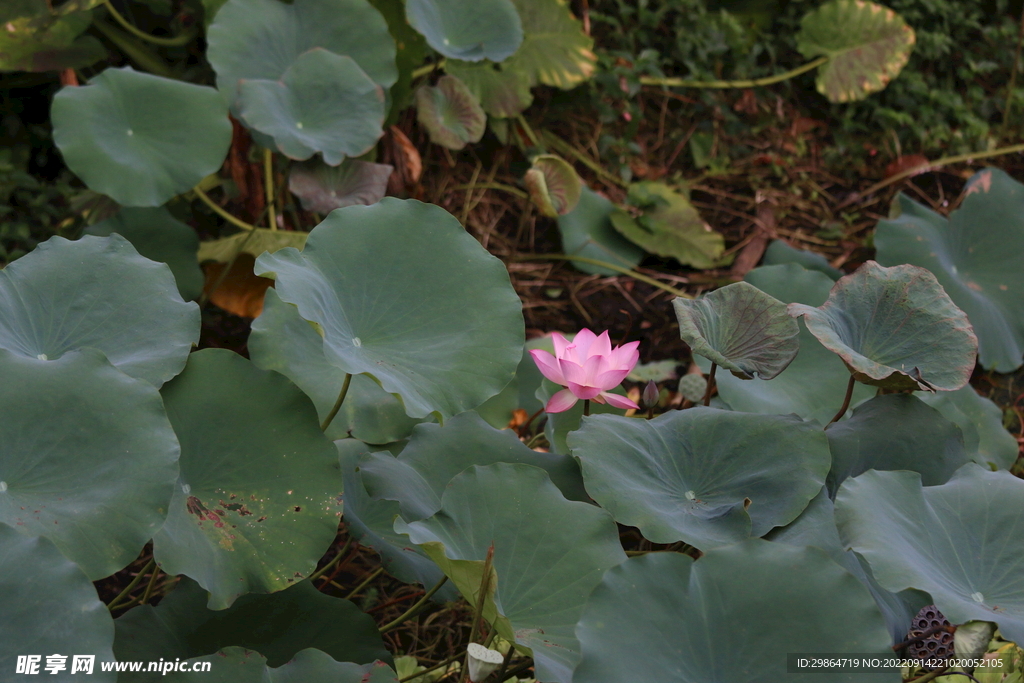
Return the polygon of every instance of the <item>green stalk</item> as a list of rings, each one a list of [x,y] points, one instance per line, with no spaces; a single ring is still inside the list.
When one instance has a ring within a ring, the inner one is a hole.
[[[152,569],[155,565],[155,559],[151,559],[140,572],[136,576],[123,591],[116,596],[108,605],[108,609],[111,611],[116,608],[119,601],[126,597],[139,583],[144,575]]]
[[[444,586],[448,579],[445,575],[437,584],[428,591],[413,605],[404,613],[394,620],[379,629],[381,634],[385,633],[396,628],[412,617],[416,615],[421,608],[432,598],[434,594]],[[454,661],[457,657],[449,661]]]
[[[165,38],[151,35],[137,28],[116,10],[110,0],[104,0],[104,4],[109,12],[120,25],[133,35],[143,40],[162,47],[178,47],[186,45],[196,37],[197,33],[195,29],[188,30],[177,36],[170,38]]]
[[[375,579],[384,572],[383,566],[376,569],[346,595],[344,599],[346,600],[350,600],[361,591]]]
[[[701,81],[689,80],[678,78],[662,78],[646,76],[641,76],[639,82],[643,85],[674,87],[702,88],[719,89],[729,89],[750,88],[769,85],[788,80],[814,69],[828,62],[830,57],[823,56],[808,63],[789,71],[769,77],[754,79],[728,81],[724,80]]]
[[[330,412],[321,425],[321,429],[324,433],[338,413],[345,399],[349,389],[352,377],[352,373],[346,373],[345,379],[337,400]]]
[[[175,74],[161,58],[113,25],[95,18],[92,25],[105,37],[140,67],[153,74],[167,78],[175,79]]]

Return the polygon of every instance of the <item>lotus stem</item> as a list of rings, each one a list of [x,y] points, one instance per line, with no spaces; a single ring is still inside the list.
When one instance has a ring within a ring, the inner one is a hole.
[[[583,411],[583,415],[585,416],[589,416],[590,414],[590,400],[585,398],[584,402]]]
[[[157,578],[161,574],[159,567],[154,566],[150,580],[148,583],[140,602],[140,604],[146,604],[151,597]]]
[[[203,190],[197,186],[193,188],[193,192],[210,208],[218,215],[226,221],[244,230],[252,231],[256,229],[256,226],[249,224],[230,214],[212,200]]]
[[[195,30],[191,29],[171,38],[166,38],[154,36],[139,29],[130,22],[116,10],[110,0],[104,0],[103,3],[113,18],[131,34],[143,40],[162,47],[177,47],[186,45],[198,35]]]
[[[424,65],[414,70],[411,75],[411,80],[415,80],[421,77],[429,74],[444,67],[446,60],[442,59],[440,61]]]
[[[350,600],[361,591],[375,579],[384,572],[384,568],[382,565],[372,572],[361,582],[346,595],[344,599],[346,600]]]
[[[709,406],[712,395],[712,392],[715,385],[715,377],[717,369],[717,363],[713,362],[711,366],[704,398],[703,399],[703,404],[705,407]]]
[[[95,17],[92,25],[118,48],[139,66],[151,73],[170,79],[175,79],[174,73],[160,57],[119,29],[115,26]]]
[[[599,176],[611,183],[623,188],[627,188],[628,184],[621,179],[607,171],[587,156],[577,150],[571,145],[549,131],[544,130],[542,135],[550,145],[562,153],[573,157],[578,161],[582,163]]]
[[[644,85],[674,87],[725,89],[750,88],[769,85],[788,80],[823,65],[829,61],[829,57],[823,56],[794,69],[774,76],[753,79],[728,81],[724,80],[702,81],[688,80],[677,78],[663,78],[644,76],[640,76],[640,83]]]
[[[523,128],[534,147],[542,147],[540,141],[522,114],[520,112],[516,117],[518,123]]]
[[[406,683],[420,677],[446,667],[463,657],[461,653],[432,666],[424,670],[405,677],[398,680],[398,683]]]
[[[650,285],[681,298],[693,299],[693,296],[683,291],[670,286],[632,270],[604,261],[579,256],[562,254],[520,254],[517,260],[523,261],[536,260],[565,260],[582,262],[613,270]]]
[[[498,671],[498,673],[493,680],[500,681],[506,680],[501,677],[505,675],[505,670],[508,669],[508,663],[512,661],[512,655],[514,655],[516,651],[516,647],[515,643],[509,643],[508,648],[508,652],[505,653],[505,661],[501,663],[501,667]]]
[[[350,537],[337,554],[326,565],[309,576],[309,580],[313,581],[323,575],[337,564],[344,555],[352,543],[352,539]]]
[[[147,564],[144,567],[129,584],[126,588],[119,593],[108,605],[108,609],[112,611],[118,607],[118,602],[127,596],[139,583],[144,575],[150,571],[155,565],[155,559],[151,558]]]
[[[504,676],[504,678],[497,679],[500,683],[518,676],[521,672],[522,674],[533,666],[533,659],[529,659],[510,670]]]
[[[848,409],[851,401],[852,395],[856,380],[851,373],[845,396],[842,406],[835,416],[831,420],[826,427],[837,421],[843,417]]]
[[[489,547],[485,558],[479,591],[477,595],[477,603],[475,607],[473,619],[471,626],[469,641],[471,643],[475,642],[479,631],[479,626],[480,622],[483,617],[484,607],[489,592],[490,576],[493,564],[494,547],[492,543]],[[467,680],[469,667],[465,666],[462,670],[459,680],[463,683]]]
[[[275,205],[276,197],[273,178],[273,152],[268,147],[263,153],[265,191],[270,229],[275,232],[278,229],[276,207]]]
[[[444,576],[441,580],[430,589],[413,605],[404,613],[394,620],[378,630],[381,634],[385,633],[399,626],[417,613],[445,584],[448,580],[448,576]],[[455,661],[456,657],[449,661]]]
[[[352,373],[347,373],[344,382],[336,402],[330,412],[321,425],[321,431],[326,432],[331,423],[338,413],[345,399],[349,389],[352,377]]]

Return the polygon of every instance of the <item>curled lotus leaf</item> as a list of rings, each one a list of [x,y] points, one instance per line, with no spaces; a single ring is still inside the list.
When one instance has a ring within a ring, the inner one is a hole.
[[[482,137],[485,130],[487,117],[476,97],[462,81],[451,75],[445,75],[440,78],[435,86],[423,86],[416,91],[415,97],[418,120],[427,130],[433,142],[453,150],[462,149],[466,144],[478,142]]]
[[[799,348],[799,327],[796,321],[788,315],[785,304],[746,282],[738,282],[716,290],[699,299],[675,298],[673,304],[680,327],[681,338],[690,346],[692,351],[731,371],[734,375],[742,379],[772,379],[783,371],[797,355]]]
[[[869,260],[855,272],[840,279],[832,289],[826,302],[818,308],[796,303],[789,305],[790,315],[803,317],[809,331],[827,348],[840,356],[856,380],[883,388],[935,391],[953,391],[967,384],[975,365],[978,342],[966,314],[955,305],[932,274],[923,268],[907,265],[885,268]]]
[[[582,190],[582,182],[572,166],[563,159],[555,155],[546,154],[535,157],[531,167],[527,172],[524,179],[532,200],[543,215],[550,217],[556,217],[571,212],[579,202]]]
[[[372,205],[385,196],[388,180],[394,170],[394,166],[346,158],[341,165],[334,167],[313,159],[293,166],[289,174],[289,190],[300,198],[304,210],[325,214],[335,209],[353,205]]]
[[[475,62],[484,59],[500,62],[509,57],[519,49],[523,41],[523,29],[522,22],[511,0],[406,0],[406,17],[409,24],[424,36],[429,46],[448,58]]]
[[[845,102],[863,99],[869,94],[883,89],[905,67],[915,40],[915,33],[895,11],[881,5],[863,0],[833,0],[810,12],[803,18],[797,38],[797,48],[807,58],[826,56],[829,60],[819,69],[816,88],[832,102]]]

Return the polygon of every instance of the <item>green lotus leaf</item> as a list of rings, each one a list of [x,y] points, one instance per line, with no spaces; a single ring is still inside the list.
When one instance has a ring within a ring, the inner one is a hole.
[[[960,428],[914,396],[905,394],[875,396],[854,409],[850,419],[831,424],[826,431],[832,456],[832,469],[829,475],[829,487],[833,495],[843,481],[871,469],[883,471],[906,470],[919,473],[925,486],[945,484],[957,470],[969,461]]]
[[[84,673],[74,670],[74,654],[92,655],[96,659],[88,680],[103,683],[115,683],[118,674],[101,671],[101,664],[115,661],[112,649],[114,627],[108,609],[98,598],[96,590],[78,566],[61,555],[53,543],[45,538],[21,534],[0,522],[0,602],[3,606],[3,617],[0,621],[0,668],[6,680],[12,681],[23,677],[15,674],[19,656],[39,655],[37,674],[50,675],[45,669],[47,655],[58,653],[67,655],[65,673]]]
[[[214,261],[228,264],[240,253],[247,253],[256,258],[266,252],[272,253],[287,247],[303,249],[309,233],[298,231],[274,230],[266,228],[257,228],[249,231],[243,231],[227,237],[200,243],[197,255],[199,262]]]
[[[166,263],[174,276],[180,296],[186,301],[194,300],[202,293],[204,278],[197,259],[199,241],[194,229],[173,217],[165,207],[145,208],[124,207],[114,216],[94,224],[85,230],[85,234],[102,237],[116,232],[132,243],[141,256],[156,262]]]
[[[528,77],[530,86],[541,84],[567,89],[573,88],[591,77],[596,70],[597,58],[593,50],[594,40],[583,32],[581,22],[575,18],[564,0],[512,0],[522,20],[524,38],[519,50],[502,65],[505,70],[522,73]]]
[[[308,162],[293,165],[289,173],[289,190],[300,198],[304,210],[325,214],[335,209],[353,205],[372,205],[385,196],[388,179],[394,169],[392,165],[374,163],[347,158],[340,166],[332,167],[315,159]]]
[[[476,97],[461,80],[451,75],[445,75],[440,78],[435,86],[421,86],[416,92],[415,97],[418,121],[428,132],[433,143],[455,150],[463,149],[467,143],[480,142],[486,127],[486,116]]]
[[[660,182],[644,181],[630,186],[628,202],[643,211],[638,218],[623,209],[614,210],[610,216],[612,226],[622,235],[647,251],[663,256],[674,258],[683,264],[698,268],[711,268],[720,265],[725,247],[723,236],[705,223],[686,197]]]
[[[576,632],[582,645],[582,662],[573,675],[574,683],[608,683],[633,680],[639,671],[647,681],[756,683],[787,680],[787,653],[871,653],[878,657],[892,656],[885,624],[870,594],[857,580],[817,548],[792,546],[755,539],[711,550],[697,561],[678,553],[653,553],[631,559],[608,571],[588,601]],[[879,683],[899,680],[891,671],[866,674],[811,674],[807,680]]]
[[[218,12],[208,32],[208,59],[217,74],[217,87],[225,96],[233,111],[237,111],[240,85],[243,80],[279,80],[301,55],[315,48],[321,48],[336,55],[350,57],[373,82],[385,88],[391,87],[398,77],[395,61],[395,43],[381,14],[365,0],[300,0],[287,4],[274,0],[229,0]]]
[[[571,165],[557,155],[545,154],[533,158],[531,167],[526,173],[524,181],[530,193],[531,198],[542,214],[551,217],[568,214],[578,205],[582,190],[582,182]]]
[[[833,282],[843,276],[843,272],[832,266],[822,254],[808,250],[795,248],[791,246],[784,241],[776,239],[769,244],[764,254],[762,264],[766,266],[793,263],[797,264],[808,270],[814,270],[825,273]]]
[[[968,457],[984,467],[995,469],[1010,469],[1018,457],[1018,443],[1003,425],[1001,409],[989,399],[980,396],[968,385],[956,391],[931,394],[920,394],[919,398],[961,428]]]
[[[0,71],[23,71],[42,72],[89,66],[106,57],[106,50],[95,37],[81,35],[90,25],[92,18],[87,12],[75,11],[57,13],[51,11],[44,0],[30,0],[22,3],[11,3],[11,7],[0,11],[0,20],[5,30],[0,33]]]
[[[497,430],[487,424],[475,412],[467,412],[452,419],[443,426],[432,424],[417,425],[407,446],[397,458],[385,452],[372,454],[359,464],[363,482],[372,498],[398,501],[402,518],[408,521],[426,519],[441,509],[443,492],[456,475],[474,465],[485,466],[497,463],[515,463],[534,466],[544,470],[565,497],[572,501],[588,500],[576,461],[567,455],[536,452],[528,448],[509,430]]]
[[[351,374],[368,374],[388,392],[399,396],[409,416],[420,419],[434,413],[441,420],[478,406],[507,385],[521,359],[524,329],[520,300],[501,261],[489,254],[452,216],[440,208],[413,200],[384,199],[371,207],[353,206],[336,210],[311,232],[303,252],[288,248],[256,259],[256,274],[274,276],[281,299],[297,306],[302,317],[318,325],[324,339],[324,353],[331,364]]]
[[[816,88],[832,102],[845,102],[863,99],[869,94],[883,89],[905,67],[915,41],[915,33],[897,13],[887,7],[863,0],[833,0],[808,13],[802,20],[800,30],[796,37],[798,50],[807,58],[826,56],[829,60],[819,69]]]
[[[973,176],[967,185],[966,196],[959,209],[946,218],[903,195],[899,197],[900,217],[879,222],[875,237],[878,262],[884,265],[911,264],[925,268],[933,273],[955,303],[967,313],[979,339],[979,361],[983,367],[1001,372],[1009,372],[1020,367],[1024,356],[1024,276],[1019,257],[1024,248],[1024,187],[1001,170],[987,167]]]
[[[443,493],[441,510],[429,519],[408,524],[397,521],[394,528],[422,547],[455,583],[471,605],[476,602],[488,548],[494,547],[493,569],[497,578],[492,598],[485,604],[484,616],[493,621],[502,637],[532,651],[537,679],[568,683],[580,655],[574,630],[587,597],[605,571],[626,559],[610,514],[588,503],[567,501],[542,470],[528,465],[500,463],[486,467],[473,466],[454,477]]]
[[[974,620],[997,622],[1004,638],[1024,643],[1024,545],[1015,541],[1024,522],[1024,481],[1006,472],[989,472],[974,463],[967,463],[943,486],[923,487],[918,473],[869,471],[844,483],[836,498],[836,519],[844,544],[865,557],[880,585],[893,592],[912,587],[929,593],[940,610],[954,625]]]
[[[834,506],[824,487],[795,521],[786,526],[772,530],[765,539],[794,546],[813,546],[826,552],[830,558],[857,578],[871,593],[886,622],[893,644],[903,643],[910,631],[913,619],[922,607],[931,604],[932,598],[926,593],[911,589],[893,593],[881,587],[875,579],[867,562],[854,552],[845,548],[841,542],[835,521]]]
[[[0,272],[0,347],[27,358],[53,361],[69,351],[87,348],[98,349],[120,371],[158,386],[180,372],[192,347],[199,339],[200,316],[197,304],[182,301],[168,266],[140,257],[131,244],[118,234],[103,238],[88,236],[73,242],[55,236]]]
[[[321,424],[332,410],[345,379],[345,372],[330,363],[325,356],[323,340],[311,324],[302,318],[295,306],[281,300],[276,290],[270,288],[265,295],[263,313],[253,322],[248,344],[251,361],[260,368],[281,373],[297,385],[314,402]],[[407,438],[418,421],[408,417],[400,401],[385,391],[371,378],[365,375],[357,375],[352,378],[348,393],[340,409],[324,433],[331,439],[342,439],[351,436],[368,443],[384,444]]]
[[[183,373],[164,387],[163,396],[172,425],[182,444],[179,477],[164,526],[154,537],[154,558],[167,573],[188,575],[210,592],[210,609],[226,609],[242,594],[281,591],[311,573],[337,534],[342,484],[334,446],[320,431],[315,408],[307,397],[282,375],[261,370],[237,354],[219,348],[193,353]]]
[[[93,581],[113,574],[133,561],[164,520],[177,472],[178,444],[155,387],[117,371],[94,349],[70,352],[51,362],[27,358],[0,349],[0,374],[5,378],[0,393],[0,512],[0,521],[28,534],[46,536]]]
[[[379,11],[386,21],[390,33],[397,48],[395,61],[399,77],[389,91],[391,106],[387,121],[388,125],[396,123],[400,113],[412,103],[414,72],[422,66],[429,52],[429,48],[423,37],[406,21],[404,0],[369,0],[370,4]]]
[[[820,427],[791,416],[754,415],[701,407],[680,411],[671,411],[648,421],[609,415],[585,417],[579,430],[568,434],[568,446],[580,461],[587,492],[620,523],[638,527],[647,539],[657,543],[685,542],[702,550],[751,537],[761,537],[773,528],[792,522],[823,487],[830,463],[828,441]]]
[[[60,150],[68,167],[93,190],[108,195],[121,205],[158,207],[175,196],[189,190],[204,178],[220,169],[231,142],[232,130],[223,98],[212,88],[138,72],[126,67],[106,69],[83,87],[64,87],[54,98],[51,110],[54,142]]]
[[[315,48],[300,55],[278,80],[242,79],[239,88],[239,110],[241,117],[249,127],[273,138],[278,150],[290,158],[304,161],[320,151],[326,163],[336,167],[347,157],[358,157],[370,150],[383,135],[382,127],[386,113],[384,91],[359,66],[351,57],[335,54],[323,48]]]
[[[448,58],[475,62],[485,58],[499,63],[517,51],[523,41],[523,29],[521,20],[511,0],[406,0],[406,16],[409,24],[424,36],[430,47]]]
[[[889,389],[912,389],[950,391],[958,389],[967,383],[974,368],[978,342],[966,315],[951,301],[933,275],[925,269],[908,265],[885,268],[869,260],[855,272],[840,279],[832,289],[825,304],[817,308],[801,304],[789,304],[790,315],[803,317],[809,331],[827,348],[840,356],[856,380]]]
[[[225,647],[238,646],[255,650],[266,657],[268,666],[282,666],[305,648],[317,648],[335,660],[367,664],[377,660],[392,661],[374,622],[352,602],[323,594],[308,581],[302,581],[285,590],[268,595],[243,595],[228,609],[216,611],[206,608],[207,592],[185,576],[170,594],[163,598],[157,607],[143,605],[129,610],[115,622],[114,652],[119,661],[172,661],[210,655]],[[161,680],[161,672],[121,675],[121,683],[139,683]]]
[[[806,419],[816,419],[822,424],[828,423],[840,405],[849,379],[849,372],[840,359],[825,347],[802,324],[799,335],[799,352],[791,364],[780,374],[769,381],[755,379],[747,381],[725,373],[716,376],[719,397],[732,409],[743,412],[769,414],[783,414],[794,413]],[[744,280],[785,303],[796,302],[818,307],[825,302],[834,283],[822,273],[805,269],[795,264],[759,267],[748,273]],[[855,386],[851,404],[856,405],[876,392],[867,385],[859,384]],[[706,373],[710,368],[710,364],[699,357],[698,363]]]
[[[361,665],[349,662],[338,662],[320,650],[309,648],[298,652],[292,660],[272,669],[262,654],[239,647],[227,647],[214,654],[188,660],[193,670],[172,672],[158,679],[170,683],[398,683],[394,671],[386,664],[382,662]],[[204,663],[208,668],[195,670],[196,663]]]
[[[609,200],[593,191],[584,185],[578,204],[571,212],[557,218],[564,254],[607,262],[625,268],[634,268],[644,256],[643,249],[623,237],[614,229],[610,217],[616,208]],[[573,266],[587,274],[616,275],[617,271],[591,264],[573,261]]]
[[[529,77],[520,71],[511,70],[487,60],[475,63],[448,59],[445,63],[445,71],[461,80],[480,103],[485,112],[492,117],[503,118],[514,117],[524,111],[532,104],[533,96],[530,90],[531,84]]]
[[[694,353],[705,357],[743,379],[772,379],[781,373],[795,358],[799,349],[799,324],[787,314],[786,304],[746,282],[737,282],[718,289],[698,299],[675,298],[673,303],[682,338]]]

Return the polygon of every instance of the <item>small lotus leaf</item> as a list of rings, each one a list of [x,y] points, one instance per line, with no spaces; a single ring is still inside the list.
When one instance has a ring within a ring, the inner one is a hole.
[[[214,654],[185,661],[189,662],[184,671],[174,671],[158,679],[170,683],[398,683],[394,671],[386,664],[382,662],[360,665],[350,662],[338,662],[322,651],[310,648],[298,652],[294,658],[277,668],[271,668],[262,654],[240,647],[227,647]],[[195,668],[198,663],[205,663],[209,668]]]
[[[973,387],[968,385],[956,391],[931,394],[921,394],[919,398],[961,428],[968,456],[983,467],[990,468],[1009,469],[1017,459],[1019,448],[1016,440],[1003,425],[1002,412],[992,401],[977,394]]]
[[[253,323],[248,345],[251,360],[260,368],[281,373],[294,382],[315,404],[320,421],[324,420],[333,408],[345,378],[345,372],[330,363],[325,356],[323,340],[311,324],[302,318],[295,306],[282,301],[275,290],[271,289],[265,295],[263,312]],[[384,444],[407,438],[418,421],[408,417],[400,401],[385,391],[367,375],[357,375],[352,378],[344,403],[325,433],[330,439],[341,439],[351,436],[368,443]]]
[[[203,274],[198,265],[197,252],[199,245],[198,237],[192,228],[178,220],[164,207],[148,208],[125,207],[112,217],[92,225],[85,230],[85,234],[103,237],[115,232],[131,242],[140,255],[153,261],[166,263],[174,276],[181,298],[187,301],[194,300],[201,294],[203,286]]]
[[[897,13],[887,7],[863,0],[832,0],[804,16],[797,38],[797,48],[807,58],[825,56],[830,59],[819,69],[816,88],[832,102],[845,102],[863,99],[871,93],[883,89],[905,67],[915,40],[915,33]]]
[[[699,299],[675,298],[673,304],[680,327],[681,338],[688,344],[693,352],[709,359],[743,379],[751,379],[755,376],[764,380],[772,379],[785,370],[795,357],[799,349],[799,325],[787,313],[785,304],[746,282],[738,282],[716,290]]]
[[[799,679],[787,672],[787,653],[853,653],[892,657],[886,626],[868,590],[818,548],[791,546],[754,539],[710,551],[697,561],[678,553],[653,553],[631,559],[608,571],[589,599],[576,631],[582,647],[582,662],[573,675],[573,683],[618,683],[637,679],[637,672],[643,672],[643,681],[758,683]],[[810,681],[889,683],[895,679],[892,671],[852,674],[805,674]]]
[[[625,268],[634,268],[645,255],[642,249],[619,234],[613,227],[610,217],[615,210],[614,205],[607,199],[584,185],[576,209],[557,219],[564,253],[606,262]],[[574,267],[586,273],[605,275],[617,275],[616,271],[597,265],[581,262],[573,262]]]
[[[572,454],[580,460],[587,492],[621,524],[638,527],[647,539],[661,544],[679,541],[704,549],[764,534],[795,519],[822,488],[830,463],[827,439],[821,428],[792,416],[753,415],[701,407],[680,411],[671,411],[648,421],[609,415],[585,417],[580,429],[567,435]]]
[[[409,24],[425,37],[429,46],[448,58],[475,62],[486,58],[500,63],[518,50],[523,41],[523,29],[521,20],[511,0],[406,0],[406,16]]]
[[[95,655],[94,670],[87,680],[99,683],[116,683],[117,673],[102,671],[102,664],[115,662],[112,650],[114,626],[108,610],[98,597],[94,587],[78,566],[63,556],[47,538],[22,534],[0,522],[0,602],[3,606],[3,616],[0,620],[0,671],[4,671],[4,679],[12,681],[23,677],[15,674],[19,656],[34,655],[41,656],[36,673],[47,676],[45,656],[55,653]],[[68,671],[72,670],[73,658],[67,659]]]
[[[527,465],[501,463],[486,467],[473,466],[456,476],[444,491],[441,510],[429,519],[408,524],[396,521],[396,531],[406,533],[435,560],[473,605],[479,592],[484,560],[490,547],[494,548],[493,567],[496,577],[492,603],[489,599],[483,613],[494,621],[501,637],[533,652],[537,679],[568,683],[580,656],[574,630],[587,598],[606,570],[625,560],[615,524],[608,513],[588,503],[567,501],[541,469]]]
[[[332,167],[315,159],[307,162],[293,165],[289,174],[289,190],[300,198],[304,210],[325,214],[335,209],[353,205],[371,205],[383,198],[386,192],[388,180],[394,169],[392,165],[374,163],[347,158],[340,166]]]
[[[902,215],[894,219],[879,222],[875,238],[879,264],[888,265],[907,263],[926,268],[933,273],[955,303],[966,312],[979,338],[979,361],[983,367],[1001,372],[1009,372],[1021,367],[1024,357],[1024,271],[1021,267],[1020,254],[1024,252],[1024,186],[999,169],[985,168],[968,181],[965,199],[959,209],[946,218],[903,195],[898,199]]]
[[[115,621],[116,633],[114,651],[119,661],[172,661],[210,655],[225,647],[240,646],[256,650],[266,657],[269,666],[282,666],[305,648],[317,648],[336,660],[366,664],[378,660],[390,662],[391,658],[371,617],[365,614],[352,602],[321,593],[308,581],[302,581],[282,591],[268,595],[243,595],[228,609],[216,611],[206,608],[207,592],[191,579],[183,577],[176,587],[155,607],[144,605],[130,610]],[[162,672],[122,675],[121,683],[139,683],[162,680]]]
[[[905,394],[876,396],[856,408],[849,419],[830,425],[826,431],[832,456],[832,469],[829,476],[829,487],[833,495],[843,481],[869,470],[907,470],[919,473],[925,486],[945,484],[958,469],[969,461],[960,428],[914,396]]]
[[[531,168],[527,171],[524,181],[530,193],[531,199],[544,216],[555,217],[569,213],[578,205],[582,190],[582,182],[571,165],[556,155],[545,154],[534,157]]]
[[[703,400],[707,390],[707,381],[701,374],[689,373],[680,378],[677,390],[684,398],[692,403],[697,403]]]
[[[217,75],[217,85],[233,110],[237,111],[240,84],[242,80],[279,80],[301,55],[315,48],[321,48],[335,54],[350,57],[371,80],[384,88],[392,87],[398,76],[395,61],[395,44],[382,15],[365,0],[298,0],[289,4],[273,0],[229,0],[218,12],[208,32],[208,58]]]
[[[794,263],[799,265],[806,269],[822,272],[834,281],[843,276],[843,272],[832,266],[822,254],[808,250],[795,248],[781,240],[773,240],[768,246],[764,254],[763,261],[763,266],[778,265]]]
[[[725,248],[723,236],[713,230],[702,218],[686,197],[662,183],[649,181],[632,184],[629,190],[629,203],[643,210],[639,217],[634,217],[627,211],[619,209],[611,213],[610,218],[613,227],[626,238],[650,252],[663,256],[675,258],[681,263],[698,268],[711,268],[719,265]]]
[[[0,272],[0,347],[28,358],[56,360],[69,351],[90,348],[100,350],[115,367],[129,375],[159,386],[182,370],[192,345],[198,341],[200,324],[198,305],[182,301],[168,266],[141,257],[127,240],[117,234],[106,237],[87,236],[73,242],[55,236]]]
[[[281,300],[296,304],[302,317],[318,325],[324,339],[324,352],[330,363],[346,372],[371,375],[386,391],[400,397],[410,417],[425,417],[432,413],[443,419],[478,406],[509,383],[521,359],[524,329],[520,302],[502,262],[488,253],[452,216],[440,208],[415,201],[386,198],[372,206],[352,206],[336,210],[312,231],[303,252],[288,248],[257,259],[257,274],[273,273]]]
[[[530,90],[531,84],[529,77],[522,72],[507,69],[504,64],[496,64],[488,60],[475,63],[456,60],[446,60],[445,71],[460,79],[476,97],[487,114],[500,119],[514,117],[524,111],[532,104],[533,96]]]
[[[486,116],[476,97],[461,80],[451,75],[445,75],[440,78],[435,86],[423,86],[418,89],[415,96],[418,120],[427,130],[433,142],[453,150],[462,149],[468,143],[480,142],[486,127]]]
[[[335,448],[320,430],[314,405],[290,382],[279,374],[261,370],[239,355],[217,348],[192,353],[184,373],[164,387],[163,396],[171,422],[182,444],[179,479],[172,498],[166,523],[154,537],[154,556],[167,573],[189,575],[210,592],[210,609],[227,609],[242,593],[268,593],[285,589],[314,570],[318,560],[334,540],[338,526],[342,485]]]
[[[5,29],[0,34],[0,71],[22,71],[43,72],[88,66],[106,57],[106,50],[95,37],[80,35],[89,27],[92,18],[87,12],[75,11],[56,13],[51,11],[44,0],[31,0],[23,3],[11,3],[11,9],[0,10],[0,21]]]
[[[51,111],[54,140],[69,168],[93,190],[108,195],[120,204],[128,206],[160,206],[173,197],[188,190],[221,167],[231,142],[231,126],[223,98],[212,88],[138,72],[127,67],[106,69],[83,87],[64,87],[54,98]]]
[[[28,359],[0,349],[0,413],[4,416],[0,423],[0,520],[27,534],[48,537],[65,556],[77,563],[92,581],[105,577],[130,564],[163,522],[177,473],[179,447],[156,388],[119,372],[92,348],[67,353],[53,362]]]
[[[513,0],[522,22],[524,37],[522,45],[516,53],[503,64],[504,69],[525,74],[529,79],[530,86],[540,84],[567,89],[573,88],[591,77],[596,70],[597,58],[593,50],[594,40],[584,33],[581,22],[574,17],[565,0]]]
[[[990,472],[973,463],[966,464],[945,485],[923,488],[918,473],[899,471],[889,472],[869,471],[844,483],[836,498],[836,519],[844,544],[865,557],[880,585],[893,592],[912,587],[929,592],[938,608],[954,625],[973,620],[997,622],[1004,638],[1024,643],[1024,545],[1017,541],[1024,526],[1024,481],[1006,472]]]
[[[239,108],[241,117],[250,127],[273,138],[279,150],[291,159],[306,160],[319,151],[328,165],[338,165],[346,157],[360,156],[370,150],[383,134],[382,127],[386,113],[384,91],[359,66],[351,57],[335,54],[323,48],[314,48],[298,57],[278,80],[241,80],[239,88]]]
[[[855,272],[840,279],[832,289],[825,304],[817,308],[801,304],[789,304],[790,315],[804,317],[808,330],[827,348],[839,355],[858,381],[885,388],[952,391],[966,385],[974,368],[978,342],[966,315],[951,301],[933,275],[925,269],[908,265],[885,268],[869,260]]]
[[[272,253],[287,247],[303,249],[309,233],[298,231],[274,230],[263,228],[257,228],[253,230],[244,231],[219,239],[201,243],[198,250],[197,257],[200,262],[212,261],[228,263],[235,259],[237,254],[242,253],[257,257],[266,252]]]

